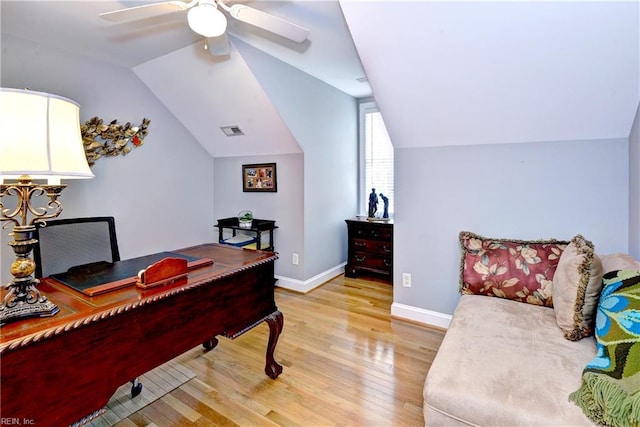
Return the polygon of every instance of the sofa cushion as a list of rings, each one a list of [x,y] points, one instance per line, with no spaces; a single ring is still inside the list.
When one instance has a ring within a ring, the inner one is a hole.
[[[568,400],[568,395],[579,387],[583,368],[596,354],[594,338],[590,337],[575,342],[566,340],[557,326],[554,309],[497,298],[463,294],[454,313],[453,318],[427,376],[423,392],[425,423],[430,427],[458,425],[489,426],[573,426],[594,425],[579,408]]]
[[[640,270],[640,262],[631,256],[627,254],[623,253],[616,253],[612,254],[602,255],[601,259],[603,267],[603,273],[605,274],[612,271],[629,269],[634,270]]]
[[[552,280],[560,257],[569,242],[556,240],[538,240],[534,241],[522,240],[487,238],[464,230],[459,236],[459,240],[462,252],[460,282],[460,293],[465,294],[474,294],[500,297],[537,305],[552,306]]]
[[[553,278],[553,304],[557,322],[565,337],[570,340],[579,340],[589,335],[593,332],[594,315],[602,287],[602,264],[600,259],[594,252],[593,244],[580,235],[576,235],[571,241],[560,257],[559,263]]]

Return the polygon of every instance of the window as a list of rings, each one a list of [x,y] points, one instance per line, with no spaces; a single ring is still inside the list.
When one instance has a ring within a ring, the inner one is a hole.
[[[366,214],[368,210],[369,193],[375,188],[379,201],[377,214],[381,216],[384,208],[383,199],[379,196],[382,194],[389,199],[389,216],[393,218],[394,206],[394,150],[381,115],[375,102],[361,102],[360,107],[360,188],[361,210]]]

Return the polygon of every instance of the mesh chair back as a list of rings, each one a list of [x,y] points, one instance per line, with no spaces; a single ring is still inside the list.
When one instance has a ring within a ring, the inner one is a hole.
[[[34,250],[34,259],[36,263],[36,278],[48,277],[52,274],[67,272],[71,267],[98,262],[114,262],[120,260],[115,228],[115,221],[113,217],[93,217],[89,218],[64,219],[47,221],[47,226],[37,226],[36,237],[39,241]]]

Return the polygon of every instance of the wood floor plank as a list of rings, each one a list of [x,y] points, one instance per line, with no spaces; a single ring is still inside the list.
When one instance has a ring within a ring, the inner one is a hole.
[[[177,412],[192,422],[197,421],[201,416],[201,414],[187,405],[181,400],[174,396],[170,394],[166,394],[161,398],[165,403],[173,408]]]
[[[278,379],[272,380],[264,374],[265,354],[269,329],[264,323],[235,340],[221,338],[217,348],[207,352],[199,346],[176,358],[177,364],[196,373],[196,377],[119,423],[119,427],[136,426],[306,426],[423,426],[422,389],[426,375],[444,335],[441,331],[389,317],[393,291],[390,285],[376,279],[353,279],[339,276],[305,295],[277,288],[276,302],[285,319],[284,327],[274,356],[285,369]],[[172,383],[176,378],[157,378],[158,382]]]
[[[209,406],[203,399],[204,394],[201,387],[198,386],[203,383],[196,379],[187,387],[181,388],[171,393],[174,397],[190,407],[200,415],[200,417],[194,425],[210,425],[215,426],[220,425],[231,426],[235,424],[218,412]]]

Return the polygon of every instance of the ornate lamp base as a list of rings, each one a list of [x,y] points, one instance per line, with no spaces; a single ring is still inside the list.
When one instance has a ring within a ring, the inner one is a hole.
[[[37,290],[38,280],[33,277],[36,267],[35,263],[30,257],[32,249],[38,242],[34,237],[36,229],[35,223],[44,223],[48,219],[57,217],[63,209],[57,198],[66,185],[61,184],[49,185],[42,185],[34,183],[29,175],[21,175],[15,184],[4,184],[0,179],[0,221],[11,221],[14,225],[12,232],[15,241],[9,242],[16,256],[15,260],[12,264],[10,270],[15,279],[5,287],[9,289],[0,306],[0,324],[27,317],[46,317],[55,315],[60,309]],[[4,195],[15,195],[18,199],[15,210],[4,208],[1,200]],[[32,205],[31,200],[32,196],[46,194],[49,199],[47,207],[36,207]],[[27,221],[27,214],[33,215],[32,221]],[[20,217],[21,221],[17,221],[16,217]]]
[[[0,324],[4,324],[10,321],[30,317],[49,317],[54,315],[59,312],[59,307],[46,298],[41,296],[39,299],[33,302],[23,301],[17,301],[12,307],[4,304],[0,306]]]
[[[48,317],[57,314],[60,309],[40,293],[36,287],[39,283],[38,279],[32,278],[37,264],[29,257],[34,246],[38,242],[33,237],[36,228],[32,225],[27,226],[15,226],[13,230],[14,241],[9,243],[16,255],[16,259],[12,264],[10,270],[15,279],[7,285],[8,291],[0,305],[0,324],[28,317]]]
[[[6,286],[9,290],[0,306],[0,324],[4,324],[10,321],[28,317],[49,317],[54,315],[59,312],[59,307],[50,301],[38,291],[36,287],[39,283],[38,279],[33,279],[30,274],[24,279],[16,278],[11,283]],[[20,257],[13,263],[12,267],[18,264],[26,264],[29,266],[27,271],[31,271],[31,264],[35,265],[30,259]]]

